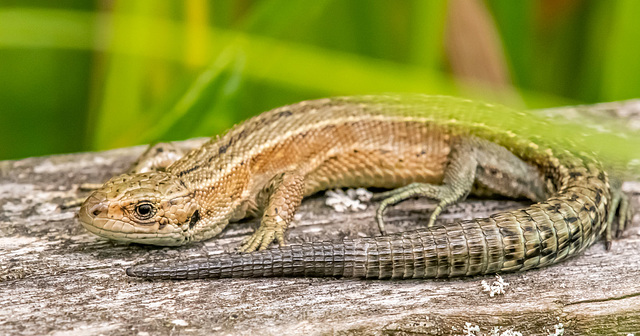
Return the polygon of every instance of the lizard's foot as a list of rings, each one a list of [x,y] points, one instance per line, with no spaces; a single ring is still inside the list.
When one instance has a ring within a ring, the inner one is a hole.
[[[618,217],[615,234],[615,238],[620,238],[624,230],[631,222],[633,215],[630,205],[630,201],[628,196],[620,190],[614,191],[605,231],[605,246],[608,251],[611,247],[613,239],[613,228],[615,216],[617,212]]]
[[[262,219],[260,226],[254,234],[243,241],[238,251],[243,252],[252,252],[256,250],[265,250],[272,242],[277,241],[281,247],[285,245],[284,233],[304,195],[304,180],[303,176],[295,172],[286,172],[274,176],[265,187],[263,191],[268,195],[268,201]]]
[[[620,238],[624,230],[628,227],[631,222],[633,218],[633,213],[632,209],[630,205],[630,200],[628,195],[621,192],[620,199],[620,203],[618,209],[618,220],[616,234],[616,238]]]
[[[437,200],[439,202],[430,217],[427,227],[431,227],[444,208],[450,204],[454,203],[461,198],[460,193],[456,190],[444,185],[435,185],[424,183],[412,183],[412,184],[393,190],[381,193],[373,197],[374,200],[382,200],[376,212],[376,221],[382,235],[386,234],[383,214],[387,207],[391,206],[413,197],[425,197]]]
[[[263,250],[269,247],[273,241],[277,241],[280,246],[285,246],[284,231],[286,225],[271,225],[262,223],[255,233],[243,240],[238,250],[240,252],[252,252],[258,250]]]

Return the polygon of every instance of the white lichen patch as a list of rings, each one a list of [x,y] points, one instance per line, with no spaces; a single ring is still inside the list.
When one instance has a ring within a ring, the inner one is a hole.
[[[554,325],[554,333],[549,334],[549,336],[560,336],[564,335],[564,331],[563,324],[561,323],[557,323],[559,324]]]
[[[504,295],[505,293],[505,288],[510,284],[505,282],[503,278],[499,275],[496,275],[496,280],[489,284],[486,280],[482,280],[481,285],[483,289],[483,292],[489,292],[489,297],[493,297],[496,295]]]
[[[463,327],[464,336],[479,336],[480,334],[480,327],[477,325],[472,325],[471,323],[467,322],[466,321],[464,328]]]
[[[488,333],[481,332],[484,328],[469,322],[465,322],[465,325],[462,329],[463,334],[459,334],[455,333],[456,336],[523,336],[523,333],[517,331],[512,328],[508,328],[502,331],[502,327],[496,326],[489,329],[487,327]],[[562,323],[557,323],[559,324],[554,325],[555,332],[547,335],[552,336],[560,336],[564,335],[564,329]],[[454,332],[459,329],[453,326],[451,328]],[[549,332],[548,328],[544,328],[544,332],[545,334]],[[633,336],[633,334],[629,334],[626,336]]]
[[[325,201],[325,205],[332,207],[337,212],[344,212],[348,210],[353,211],[361,211],[367,208],[366,202],[370,201],[373,195],[371,192],[363,188],[359,188],[357,189],[347,189],[346,192],[341,189],[328,190],[325,194],[327,197]]]
[[[493,327],[490,332],[488,336],[523,336],[523,334],[511,328],[504,331],[503,330],[502,332],[500,327]]]

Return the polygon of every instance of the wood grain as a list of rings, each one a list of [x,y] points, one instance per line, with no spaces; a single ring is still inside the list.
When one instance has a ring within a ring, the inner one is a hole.
[[[144,281],[128,278],[123,268],[136,262],[205,256],[232,250],[259,224],[255,220],[232,225],[217,239],[178,248],[166,248],[115,244],[86,232],[74,219],[76,208],[62,210],[58,205],[84,194],[77,189],[82,182],[99,183],[125,170],[144,149],[137,147],[98,153],[85,153],[0,162],[0,334],[53,335],[141,335],[258,334],[274,335],[305,334],[376,335],[462,335],[466,322],[479,326],[482,334],[489,334],[492,328],[512,329],[526,335],[553,335],[555,325],[562,323],[565,335],[640,335],[640,228],[637,215],[633,224],[608,252],[600,242],[579,256],[548,268],[503,276],[508,285],[505,294],[492,297],[482,291],[481,280],[493,281],[493,277],[477,277],[452,280],[420,281],[376,281],[296,278],[178,281]],[[317,195],[304,201],[289,235],[290,241],[332,240],[376,234],[373,205],[363,212],[339,213],[324,205],[324,195]],[[426,222],[434,204],[426,200],[411,200],[387,211],[390,232],[415,228],[417,222]],[[441,217],[448,220],[485,216],[496,211],[521,207],[524,203],[508,200],[471,200],[450,208]],[[631,196],[635,209],[640,209],[640,182],[626,182],[624,188]],[[599,106],[604,111],[628,111],[630,103],[638,107],[638,101]],[[202,140],[191,140],[183,145],[196,146]],[[626,113],[625,118],[638,118],[638,114]]]

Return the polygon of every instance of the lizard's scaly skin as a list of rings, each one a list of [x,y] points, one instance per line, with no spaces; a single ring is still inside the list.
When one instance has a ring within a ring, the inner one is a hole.
[[[262,213],[262,229],[243,245],[246,250],[265,247],[274,240],[284,243],[283,233],[302,197],[327,188],[356,186],[394,188],[417,182],[437,184],[447,180],[445,171],[459,168],[449,162],[455,150],[482,151],[495,158],[476,162],[477,183],[493,192],[515,197],[526,197],[539,202],[525,209],[498,213],[489,217],[462,221],[389,236],[345,240],[341,243],[321,242],[287,246],[246,254],[225,254],[204,260],[158,265],[139,265],[126,270],[132,276],[155,278],[175,278],[283,276],[338,276],[372,278],[420,278],[449,277],[524,270],[551,264],[576,254],[588,247],[604,232],[610,230],[611,215],[617,207],[607,174],[595,159],[535,144],[508,131],[451,119],[450,109],[472,113],[476,110],[491,110],[491,106],[453,98],[420,96],[420,109],[389,99],[381,102],[371,98],[342,98],[307,101],[266,112],[232,129],[222,137],[213,139],[161,171],[115,177],[88,198],[79,213],[80,220],[89,231],[112,239],[162,245],[179,245],[216,236],[230,221]]]

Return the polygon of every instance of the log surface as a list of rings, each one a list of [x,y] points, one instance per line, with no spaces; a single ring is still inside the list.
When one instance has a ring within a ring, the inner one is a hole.
[[[553,335],[561,325],[565,335],[640,335],[640,228],[637,215],[632,226],[606,251],[603,243],[597,243],[582,254],[565,262],[539,270],[502,275],[508,285],[505,294],[492,296],[483,291],[482,280],[491,283],[496,279],[491,276],[444,280],[369,281],[326,278],[282,278],[175,281],[149,281],[127,278],[124,267],[143,261],[200,257],[233,250],[259,223],[255,220],[230,225],[219,238],[178,248],[165,248],[113,243],[88,233],[75,219],[77,208],[61,209],[60,205],[76,197],[87,196],[77,188],[82,183],[100,183],[124,171],[145,148],[135,147],[102,152],[74,154],[0,162],[0,334],[51,335],[192,335],[215,334],[278,335],[301,334],[381,335],[465,335],[468,329],[478,327],[471,335],[490,335],[493,328],[500,328],[496,335],[511,329],[526,335]],[[324,195],[317,195],[304,201],[289,235],[289,241],[338,240],[347,237],[376,235],[377,229],[374,220],[375,204],[360,212],[338,213],[324,204]],[[389,232],[408,230],[426,222],[435,203],[422,199],[407,201],[387,211]],[[522,207],[525,203],[508,200],[470,200],[449,208],[440,218],[450,221],[488,215],[498,211]],[[631,120],[638,120],[639,102],[631,101],[598,106],[601,110]],[[625,182],[624,189],[631,197],[634,209],[640,209],[640,182]],[[184,146],[196,146],[202,140],[190,140]]]

